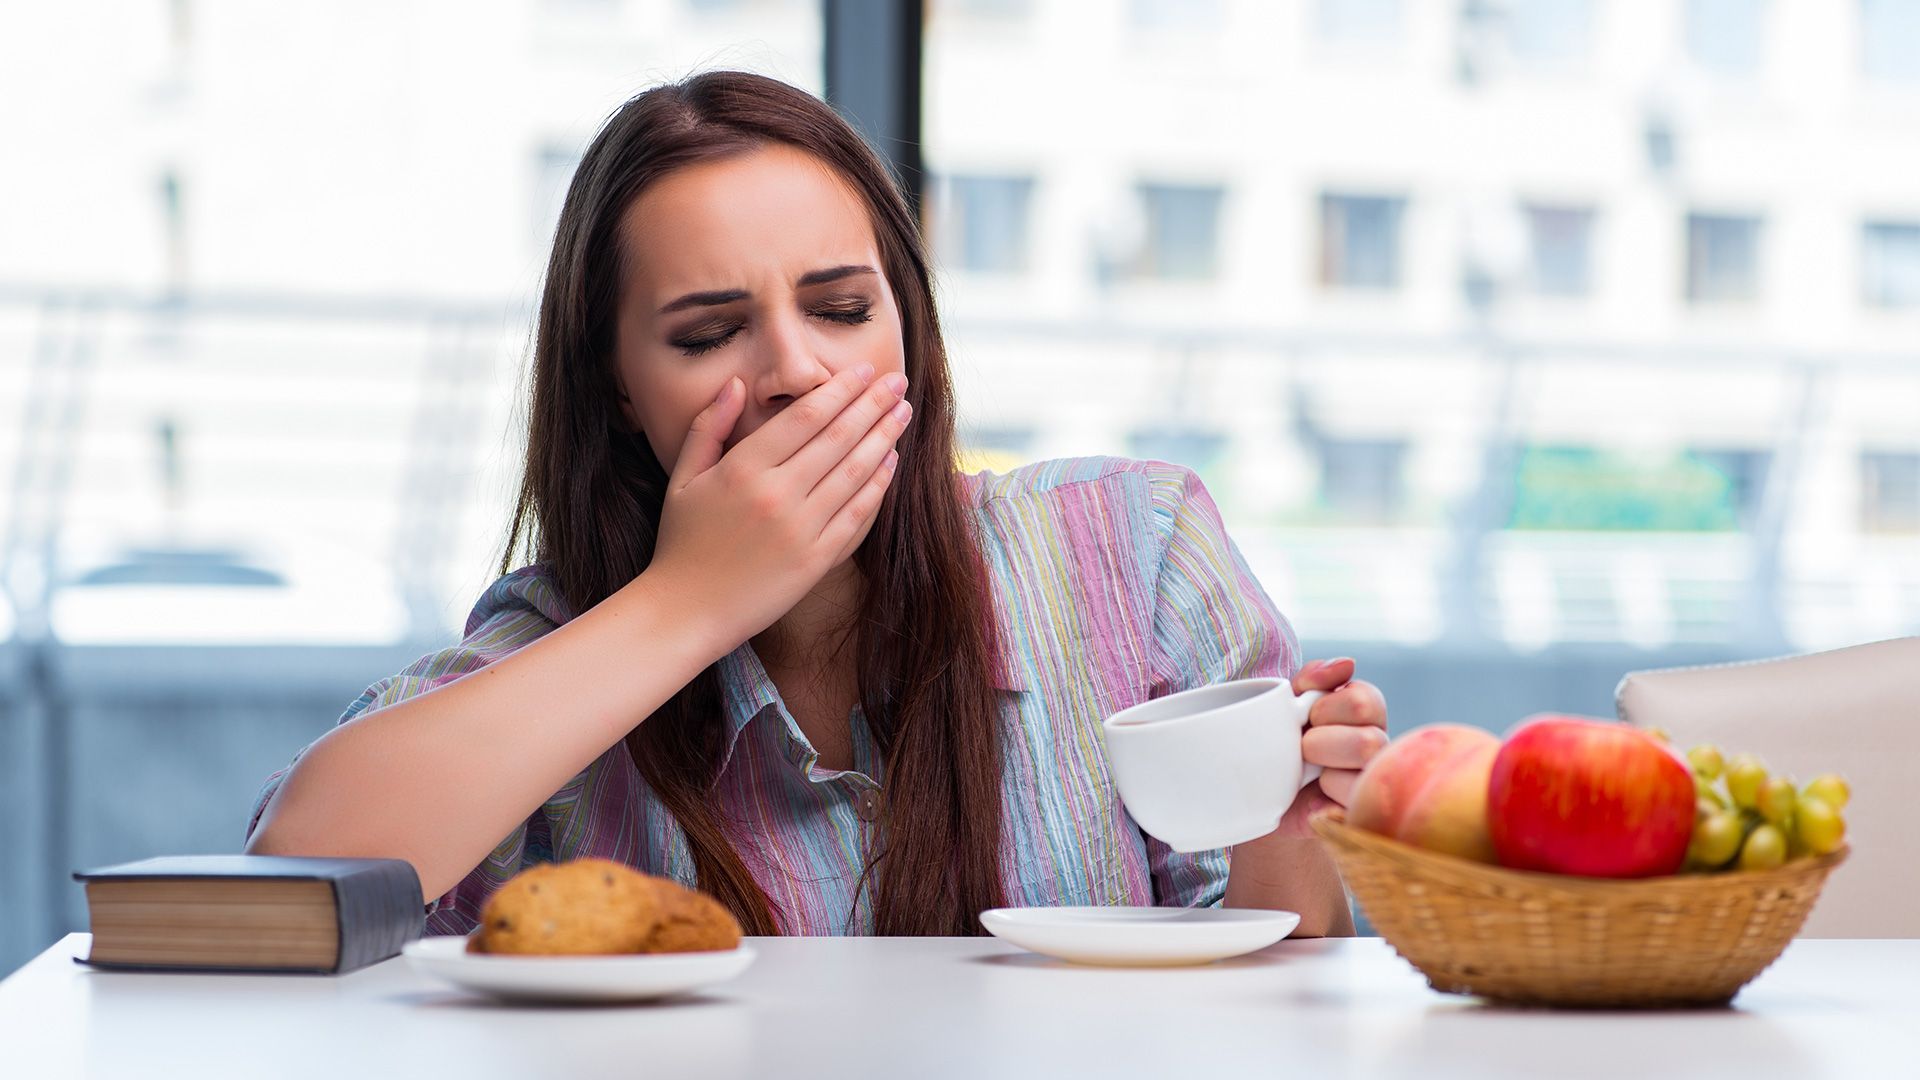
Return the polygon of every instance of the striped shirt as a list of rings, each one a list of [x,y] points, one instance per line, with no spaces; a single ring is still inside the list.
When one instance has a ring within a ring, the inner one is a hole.
[[[1177,465],[1114,458],[1073,458],[962,477],[965,495],[976,512],[1002,644],[993,683],[1000,690],[1003,812],[1000,866],[1006,902],[1012,905],[1215,905],[1224,897],[1229,859],[1223,850],[1182,855],[1142,833],[1122,807],[1109,776],[1100,723],[1122,708],[1175,691],[1241,677],[1292,675],[1299,664],[1296,639],[1225,532],[1218,510],[1195,474]],[[885,795],[885,766],[857,706],[850,716],[852,769],[825,769],[748,642],[718,661],[727,737],[714,798],[757,848],[747,863],[791,934],[871,933],[870,889],[856,889],[873,835],[874,808]],[[644,782],[622,743],[616,743],[534,811],[455,887],[428,907],[428,933],[464,933],[476,926],[483,902],[508,878],[536,862],[600,856],[694,885],[694,864],[684,836]],[[468,619],[463,640],[368,688],[341,716],[340,724],[456,679],[520,649],[572,616],[538,565],[511,572],[488,588]],[[254,807],[249,836],[286,770],[269,778]]]

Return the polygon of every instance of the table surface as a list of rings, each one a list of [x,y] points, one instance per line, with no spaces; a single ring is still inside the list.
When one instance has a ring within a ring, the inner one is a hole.
[[[96,971],[72,962],[88,949],[88,935],[73,933],[0,984],[0,1075],[12,1077],[259,1076],[350,1078],[397,1075],[452,1078],[632,1075],[677,1077],[1042,1076],[1417,1076],[1421,1077],[1920,1076],[1920,940],[1799,940],[1726,1008],[1659,1012],[1518,1010],[1433,991],[1379,939],[1299,940],[1205,967],[1154,970],[1075,967],[1024,952],[993,939],[753,938],[760,957],[740,978],[696,995],[658,1004],[526,1007],[477,998],[417,972],[401,957],[343,976],[169,975]]]

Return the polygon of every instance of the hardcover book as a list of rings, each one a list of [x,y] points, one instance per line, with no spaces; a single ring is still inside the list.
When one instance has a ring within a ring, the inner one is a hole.
[[[245,855],[164,856],[73,874],[86,888],[93,939],[87,965],[108,969],[153,971],[346,973],[398,954],[404,943],[422,935],[425,908],[417,874],[406,860]]]

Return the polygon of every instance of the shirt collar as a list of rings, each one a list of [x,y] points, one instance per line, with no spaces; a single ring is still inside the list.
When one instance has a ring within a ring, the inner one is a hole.
[[[721,658],[718,665],[723,707],[727,723],[726,756],[730,756],[734,742],[747,725],[763,712],[779,703],[778,688],[748,641]],[[1019,653],[1006,645],[1007,631],[1001,629],[1002,648],[989,664],[988,681],[996,689],[1014,692],[1028,691],[1029,685],[1020,667]]]
[[[779,702],[778,689],[759,659],[750,642],[745,642],[719,660],[718,664],[723,706],[727,721],[727,747],[730,754],[733,742],[750,722],[761,713]]]

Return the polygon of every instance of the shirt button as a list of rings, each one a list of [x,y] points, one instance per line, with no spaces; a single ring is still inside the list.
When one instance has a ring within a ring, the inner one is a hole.
[[[861,792],[856,801],[855,806],[856,814],[860,820],[871,823],[879,817],[879,793],[871,788]]]

